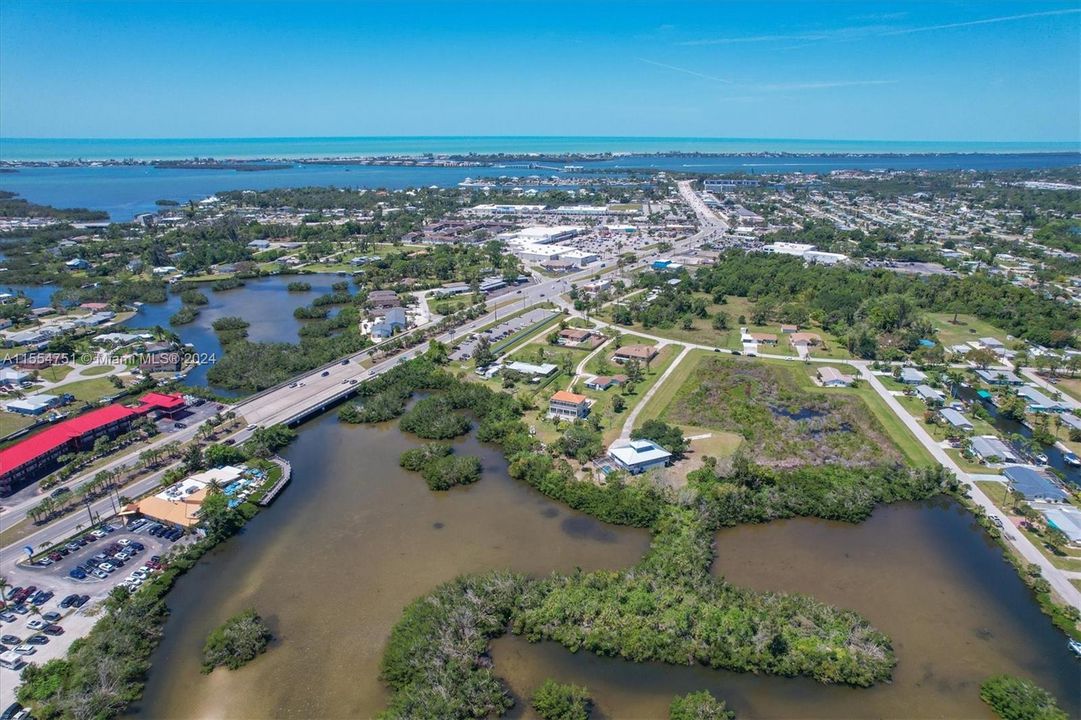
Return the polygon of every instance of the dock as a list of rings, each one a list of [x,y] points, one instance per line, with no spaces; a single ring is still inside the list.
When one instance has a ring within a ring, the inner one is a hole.
[[[271,504],[277,496],[291,480],[291,464],[285,459],[275,455],[269,459],[282,470],[281,476],[271,489],[270,488],[258,502],[259,506],[265,507]]]

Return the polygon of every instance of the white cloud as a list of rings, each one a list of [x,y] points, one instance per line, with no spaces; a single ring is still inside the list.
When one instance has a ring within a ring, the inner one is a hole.
[[[1081,8],[1064,9],[1020,14],[933,25],[910,27],[901,27],[885,25],[857,26],[787,34],[771,34],[699,39],[684,41],[679,44],[687,46],[720,45],[790,41],[813,42],[837,40],[838,41],[860,39],[870,37],[884,37],[1001,23],[1012,22],[1034,18],[1081,14]]]

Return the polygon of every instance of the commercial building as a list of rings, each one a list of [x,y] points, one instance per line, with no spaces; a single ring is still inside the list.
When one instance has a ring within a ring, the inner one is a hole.
[[[383,339],[391,337],[396,330],[404,330],[407,326],[407,320],[405,310],[400,307],[393,307],[387,309],[383,317],[374,323],[371,329],[372,338]]]
[[[36,394],[20,399],[8,401],[3,408],[9,412],[25,415],[35,416],[43,414],[48,410],[62,404],[61,397],[47,394]]]
[[[640,474],[647,471],[667,466],[671,462],[672,454],[650,440],[639,439],[615,444],[608,449],[608,456],[617,467],[631,474]]]
[[[558,225],[556,226],[531,226],[512,232],[502,234],[498,237],[511,245],[525,245],[552,244],[575,237],[582,229],[576,226]]]
[[[816,249],[814,245],[810,244],[786,242],[776,242],[762,248],[766,252],[803,257],[806,252]]]
[[[550,399],[547,416],[551,418],[573,420],[587,417],[590,407],[589,397],[567,391],[559,390]]]
[[[142,397],[139,406],[127,407],[117,404],[96,409],[52,426],[0,451],[0,497],[5,497],[56,469],[61,455],[93,449],[96,440],[103,437],[110,439],[129,431],[134,421],[150,412],[161,409],[162,398],[174,398],[167,403],[174,407],[177,396],[152,393]]]

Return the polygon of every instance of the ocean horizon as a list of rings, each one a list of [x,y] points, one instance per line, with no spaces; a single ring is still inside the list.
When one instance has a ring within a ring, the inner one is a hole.
[[[418,156],[429,154],[570,153],[653,154],[671,152],[739,155],[756,153],[896,155],[931,154],[998,154],[1081,153],[1080,141],[929,141],[861,140],[615,136],[344,136],[332,137],[174,138],[26,138],[0,137],[0,160],[8,162],[184,160],[194,158],[212,158],[220,160],[349,158],[393,155]]]

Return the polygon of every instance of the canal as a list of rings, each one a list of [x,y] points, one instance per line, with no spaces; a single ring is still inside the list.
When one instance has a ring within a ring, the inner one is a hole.
[[[285,453],[293,464],[295,481],[274,505],[182,579],[167,599],[172,612],[154,661],[145,697],[132,713],[143,718],[287,717],[360,718],[376,715],[386,704],[386,691],[378,681],[378,663],[387,636],[407,603],[457,575],[502,567],[537,574],[629,566],[640,558],[649,544],[646,532],[605,525],[548,500],[507,476],[503,459],[491,449],[465,439],[459,451],[482,455],[486,472],[479,483],[445,493],[431,493],[420,478],[397,467],[398,453],[418,443],[391,424],[377,427],[343,425],[330,414],[302,428],[299,438]],[[597,698],[599,717],[662,718],[673,695],[709,687],[743,717],[856,718],[992,717],[978,698],[978,684],[990,674],[1004,672],[1031,678],[1055,693],[1071,717],[1080,715],[1078,665],[1001,552],[960,506],[947,499],[880,507],[867,522],[856,525],[801,519],[726,530],[718,534],[715,572],[733,582],[761,590],[806,592],[824,601],[858,610],[892,638],[899,661],[893,682],[868,689],[823,686],[812,681],[651,664],[640,665],[505,636],[494,643],[495,666],[521,701],[512,713],[520,716],[530,691],[547,676],[586,684]],[[266,654],[239,671],[200,675],[200,648],[209,631],[233,613],[252,606],[267,618],[278,638]]]

